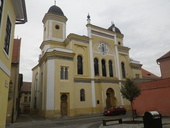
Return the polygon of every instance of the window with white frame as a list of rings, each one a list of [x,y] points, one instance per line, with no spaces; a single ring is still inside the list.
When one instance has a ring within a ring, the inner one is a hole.
[[[63,67],[63,65],[60,69],[60,79],[65,80],[69,79],[68,78],[68,67]]]

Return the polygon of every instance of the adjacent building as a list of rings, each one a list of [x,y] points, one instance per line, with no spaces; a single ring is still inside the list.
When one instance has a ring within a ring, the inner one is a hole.
[[[126,47],[123,40],[124,36],[117,26],[113,23],[108,28],[104,28],[91,24],[91,19],[89,14],[87,17],[87,36],[71,33],[66,37],[66,28],[67,19],[60,7],[54,5],[49,8],[43,19],[44,33],[42,45],[40,46],[41,52],[38,63],[32,70],[32,80],[31,103],[31,112],[38,112],[38,114],[44,117],[49,117],[72,116],[98,113],[102,113],[104,109],[113,106],[123,105],[129,110],[129,102],[123,99],[120,92],[121,84],[128,78],[142,78],[141,70],[141,66],[140,62],[130,59],[129,54],[130,48]]]
[[[7,115],[6,122],[8,123],[15,122],[16,119],[19,114],[20,108],[20,94],[22,83],[22,76],[23,75],[19,74],[20,61],[20,51],[21,43],[21,39],[14,39],[13,46],[12,58],[11,69],[10,83],[9,87],[8,100]]]
[[[25,24],[23,23],[27,22],[27,17],[26,13],[25,0],[0,0],[0,77],[1,75],[0,84],[0,128],[5,128],[6,117],[7,111],[8,95],[9,85],[10,87],[11,66],[12,54],[13,44],[14,34],[15,24]]]
[[[147,111],[157,111],[164,116],[170,116],[170,95],[170,57],[170,52],[167,52],[167,53],[158,59],[157,58],[157,62],[160,66],[161,74],[162,77],[158,79],[152,80],[148,82],[144,82],[137,85],[141,88],[141,94],[134,102],[134,108],[136,109],[137,115],[142,115]]]
[[[20,101],[21,113],[24,114],[29,114],[30,113],[30,109],[31,95],[31,82],[23,82],[23,84],[21,88],[21,103]]]
[[[170,77],[170,70],[167,69],[170,69],[170,51],[168,52],[158,59],[157,58],[157,62],[160,66],[161,73],[162,77],[161,75],[162,78],[166,78]]]

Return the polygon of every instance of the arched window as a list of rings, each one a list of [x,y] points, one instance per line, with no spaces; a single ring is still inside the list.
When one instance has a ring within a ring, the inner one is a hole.
[[[85,91],[86,90],[82,89],[80,91],[80,101],[85,101]]]
[[[65,79],[68,79],[68,69],[69,68],[65,67]]]
[[[98,59],[96,57],[94,60],[94,68],[95,76],[99,76],[99,72]]]
[[[61,67],[60,70],[60,79],[65,80],[69,79],[68,78],[68,67]]]
[[[109,60],[109,73],[110,77],[113,77],[113,69],[112,62],[113,61]]]
[[[60,72],[60,79],[64,79],[64,69],[65,68],[61,67]]]
[[[83,74],[83,65],[82,56],[78,55],[77,58],[77,73],[79,74]]]
[[[121,62],[122,75],[123,78],[126,78],[125,66],[124,62]]]
[[[105,60],[103,58],[101,62],[102,62],[102,76],[106,76],[106,67]]]

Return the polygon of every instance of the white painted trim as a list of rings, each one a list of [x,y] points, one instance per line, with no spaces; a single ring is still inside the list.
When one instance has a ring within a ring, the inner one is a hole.
[[[116,38],[117,40],[116,35],[114,39],[115,43],[115,49],[116,57],[116,61],[117,69],[116,67],[117,71],[116,71],[118,75],[118,79],[121,80],[121,76],[120,73],[121,75],[120,71],[121,73],[119,61],[118,48],[117,42]],[[120,91],[120,97],[121,105],[125,105],[124,104],[123,98]],[[119,86],[120,90],[122,86],[121,83],[122,82],[119,82]]]
[[[2,69],[9,77],[11,74],[11,72],[10,71],[2,61],[0,59],[0,69]]]
[[[46,110],[54,110],[54,90],[55,92],[54,87],[54,76],[55,68],[55,64],[54,60],[48,60],[47,63],[47,78],[46,76],[47,80],[47,84],[45,85],[47,85],[46,90]]]
[[[107,35],[114,36],[116,34],[111,34],[107,32],[100,31],[97,29],[91,28],[92,31],[94,31],[102,33]],[[109,29],[108,31],[110,32]],[[93,34],[92,33],[92,35],[93,35]]]
[[[90,37],[89,47],[90,51],[89,49],[90,53],[89,56],[90,54],[90,64],[91,74],[91,78],[94,78],[94,67],[93,52],[92,42],[91,35],[91,28],[89,27],[87,28],[88,34],[89,39]],[[91,91],[92,95],[92,107],[95,108],[96,106],[96,100],[95,87],[95,83],[93,79],[91,82],[91,89],[92,93]]]
[[[94,34],[91,35],[96,36],[110,40],[114,40],[112,38],[108,38],[108,37],[96,34],[92,33]],[[112,36],[113,36],[113,35],[112,34]]]
[[[95,84],[93,79],[91,82],[92,97],[92,107],[94,107],[95,109],[96,105],[96,101],[95,88]]]
[[[49,50],[48,48],[46,52],[58,51],[68,53],[73,53],[73,51],[68,49],[60,48],[50,48]]]
[[[51,37],[50,40],[63,42],[64,40],[65,39]]]

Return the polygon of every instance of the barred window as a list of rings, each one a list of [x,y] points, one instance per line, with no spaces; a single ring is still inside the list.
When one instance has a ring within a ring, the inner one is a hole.
[[[9,15],[7,18],[6,31],[5,40],[4,49],[7,54],[9,54],[10,41],[11,31],[11,22],[9,18]]]
[[[60,79],[64,80],[68,79],[68,67],[61,67],[60,72]]]

